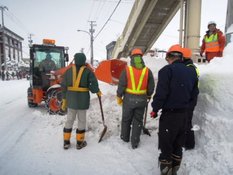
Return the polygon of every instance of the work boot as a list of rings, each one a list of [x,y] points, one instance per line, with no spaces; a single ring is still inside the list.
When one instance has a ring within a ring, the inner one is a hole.
[[[87,142],[85,141],[81,142],[77,141],[76,149],[81,149],[86,146],[87,146]]]
[[[64,149],[68,149],[70,146],[70,140],[71,136],[72,128],[70,129],[64,128],[63,131],[64,143],[63,147]]]
[[[177,175],[177,171],[179,170],[182,158],[180,157],[182,156],[179,156],[172,154],[172,175]]]
[[[160,168],[161,174],[159,175],[172,175],[172,162],[170,161],[164,160],[160,160]]]
[[[85,139],[85,130],[78,130],[77,128],[76,133],[76,138],[77,142],[76,147],[77,149],[81,149],[86,146],[87,146],[87,142],[83,139]]]
[[[124,138],[121,134],[120,138],[125,142],[129,142],[129,139]]]
[[[138,148],[138,144],[132,144],[132,149],[134,149]]]
[[[66,149],[68,149],[70,146],[70,141],[68,141],[64,140],[64,144],[63,148]]]

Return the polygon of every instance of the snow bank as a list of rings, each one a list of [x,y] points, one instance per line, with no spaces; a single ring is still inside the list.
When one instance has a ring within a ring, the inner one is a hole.
[[[199,66],[200,72],[200,82],[199,86],[200,92],[197,106],[195,110],[193,122],[194,123],[200,126],[200,130],[196,132],[196,150],[185,152],[184,157],[184,161],[182,171],[184,174],[197,175],[209,174],[210,175],[216,175],[220,174],[229,175],[233,174],[233,139],[232,135],[233,131],[233,89],[232,91],[233,83],[233,71],[232,67],[233,63],[233,42],[224,49],[224,57],[220,58],[215,58],[208,64]]]

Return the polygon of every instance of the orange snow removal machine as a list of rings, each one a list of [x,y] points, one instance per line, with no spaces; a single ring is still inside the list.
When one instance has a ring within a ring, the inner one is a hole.
[[[69,49],[62,46],[55,46],[55,40],[48,39],[44,39],[41,45],[37,44],[33,44],[30,48],[30,86],[27,91],[28,105],[30,107],[35,107],[43,101],[44,101],[48,110],[50,114],[53,114],[61,112],[60,108],[61,108],[62,99],[61,92],[61,77],[65,72],[71,65],[65,66],[69,59],[67,51]]]
[[[67,51],[69,49],[62,46],[55,46],[55,40],[48,39],[44,39],[42,44],[33,44],[30,48],[30,86],[27,91],[28,107],[36,107],[44,101],[45,105],[48,110],[50,114],[64,114],[64,111],[61,110],[62,100],[62,91],[61,86],[62,76],[72,65],[72,63],[68,64],[69,59]],[[117,59],[103,60],[95,70],[91,65],[87,64],[87,65],[95,74],[98,80],[114,85],[118,84],[119,78],[123,70],[125,68],[128,62]]]

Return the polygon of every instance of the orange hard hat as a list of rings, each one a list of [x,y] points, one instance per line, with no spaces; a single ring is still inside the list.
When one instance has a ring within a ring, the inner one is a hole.
[[[187,59],[190,59],[192,55],[192,50],[188,48],[183,48],[183,57]]]
[[[131,56],[136,55],[141,55],[142,57],[143,54],[141,49],[140,48],[136,48],[131,51]]]
[[[167,52],[166,57],[166,58],[170,56],[168,55],[174,55],[175,57],[175,55],[179,57],[182,57],[183,56],[183,52],[182,47],[178,44],[174,44],[176,45],[172,45]]]
[[[174,44],[176,45],[172,45],[169,49],[167,53],[176,52],[184,53],[182,51],[182,47],[178,44]]]

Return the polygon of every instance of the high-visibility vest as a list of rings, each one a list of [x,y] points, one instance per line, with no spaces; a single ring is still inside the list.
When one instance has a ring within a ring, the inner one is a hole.
[[[147,93],[148,77],[148,75],[149,71],[147,67],[145,67],[142,69],[137,69],[131,66],[127,66],[129,67],[126,67],[127,79],[127,85],[126,92],[132,94],[140,95],[145,94]]]
[[[190,66],[195,68],[196,74],[198,79],[200,76],[200,72],[198,68],[193,64],[187,64],[186,66],[190,67]]]
[[[208,38],[207,34],[204,39],[205,39],[205,51],[208,52],[219,52],[220,50],[220,46],[218,40],[218,35],[216,32],[215,34],[211,34]]]
[[[199,80],[200,74],[200,72],[198,68],[193,64],[187,64],[186,66],[190,67],[194,67],[196,72],[197,77]],[[198,81],[198,85],[197,85],[199,88],[199,81]]]
[[[79,86],[80,84],[80,82],[82,75],[83,72],[86,67],[87,66],[84,66],[80,67],[80,69],[77,76],[76,77],[77,69],[76,71],[76,66],[72,66],[72,76],[73,74],[72,79],[72,86],[70,86],[69,85],[68,90],[71,91],[86,92],[90,90],[88,88],[84,88]]]

